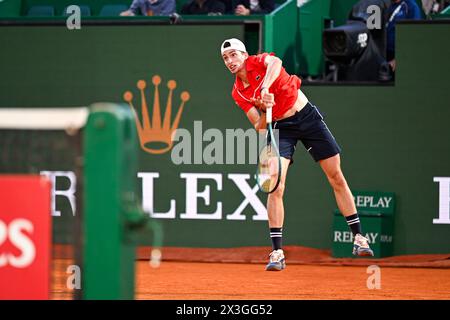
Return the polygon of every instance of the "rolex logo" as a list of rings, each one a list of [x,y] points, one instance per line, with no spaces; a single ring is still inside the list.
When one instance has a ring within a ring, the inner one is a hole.
[[[186,90],[180,94],[181,102],[178,111],[172,124],[171,125],[172,111],[172,98],[173,92],[176,87],[176,81],[171,80],[166,83],[169,90],[166,106],[166,110],[162,121],[161,117],[161,113],[159,91],[159,86],[161,83],[161,77],[157,75],[152,77],[152,82],[154,86],[153,109],[153,114],[151,118],[149,112],[146,97],[144,91],[147,85],[144,80],[139,80],[136,87],[140,90],[141,100],[141,121],[136,113],[136,109],[133,104],[133,94],[129,91],[125,92],[123,96],[124,100],[128,102],[134,114],[140,142],[141,148],[145,151],[152,154],[161,154],[170,150],[173,145],[173,137],[179,124],[185,103],[189,100],[190,96]]]

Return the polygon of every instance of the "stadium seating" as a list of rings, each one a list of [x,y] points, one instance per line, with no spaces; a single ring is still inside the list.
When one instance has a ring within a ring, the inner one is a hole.
[[[91,10],[89,6],[87,5],[79,5],[80,9],[81,16],[91,16]],[[66,6],[63,10],[61,14],[63,16],[68,16],[67,9],[70,6]]]
[[[53,16],[55,15],[55,11],[53,6],[43,5],[36,5],[29,8],[27,15],[28,16],[32,17],[33,16],[39,17],[48,16]]]
[[[104,5],[100,11],[99,16],[119,16],[121,12],[122,12],[128,9],[130,7],[124,4],[106,4],[108,5]]]

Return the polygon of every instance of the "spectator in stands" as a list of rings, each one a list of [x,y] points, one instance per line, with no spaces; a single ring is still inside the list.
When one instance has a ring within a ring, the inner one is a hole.
[[[450,5],[450,0],[422,0],[422,7],[427,18],[430,19],[432,15],[438,14],[443,10]]]
[[[413,19],[417,20],[422,19],[420,9],[415,1],[416,0],[391,0],[391,5],[388,11],[387,32],[387,47],[386,56],[387,60],[393,71],[395,71],[396,67],[395,58],[395,25],[397,21],[407,19]]]
[[[148,16],[170,16],[176,12],[176,4],[175,0],[133,0],[133,1],[129,9],[125,11],[120,14],[122,16],[133,16],[137,15]]]
[[[450,0],[445,0],[441,1],[441,3],[439,11],[443,11],[445,9],[450,6]]]
[[[186,14],[201,15],[205,14],[210,15],[220,15],[225,14],[225,4],[218,0],[193,0],[185,4],[184,4],[181,10],[181,14]]]
[[[438,7],[439,9],[439,3],[436,1],[438,0],[422,0],[422,7],[426,16],[428,17],[430,13],[437,13]]]
[[[225,14],[234,14],[234,11],[232,7],[233,3],[232,2],[236,0],[218,0],[223,3],[225,7]]]
[[[252,14],[265,14],[269,13],[273,11],[275,7],[275,0],[231,0],[232,6],[234,9],[234,14],[239,15],[246,16]]]

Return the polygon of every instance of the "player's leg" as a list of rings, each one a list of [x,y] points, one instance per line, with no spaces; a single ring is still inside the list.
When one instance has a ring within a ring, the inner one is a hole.
[[[285,268],[284,254],[282,250],[282,231],[284,220],[284,209],[283,198],[286,178],[290,160],[283,157],[281,157],[281,164],[282,168],[280,182],[276,190],[268,195],[267,202],[267,206],[269,225],[273,251],[270,255],[270,261],[266,268],[269,271],[279,271]]]
[[[319,163],[323,170],[334,192],[337,204],[340,211],[345,218],[355,238],[353,254],[361,256],[373,256],[373,253],[369,246],[366,238],[361,235],[361,225],[351,191],[344,176],[341,168],[340,155],[337,154],[333,156],[319,161]]]
[[[308,103],[300,113],[300,116],[298,128],[300,139],[307,150],[316,162],[319,162],[329,181],[334,191],[338,207],[345,217],[356,213],[356,209],[351,192],[343,175],[340,165],[340,148],[324,121],[323,117],[315,105]]]
[[[320,164],[327,177],[334,192],[337,204],[341,212],[345,218],[355,238],[353,253],[357,255],[374,255],[368,244],[367,239],[361,235],[361,226],[354,202],[352,194],[341,169],[340,158],[341,149],[330,131],[317,107],[309,103],[300,111],[298,129],[300,138],[306,149],[310,153],[314,160]]]
[[[340,156],[341,155],[337,154],[327,159],[320,160],[319,163],[323,170],[330,184],[333,189],[338,207],[345,218],[352,215],[356,212],[356,208],[351,191],[343,174],[341,169],[340,160]]]
[[[269,194],[267,200],[267,207],[269,223],[269,228],[280,228],[283,226],[284,218],[284,213],[283,198],[286,178],[290,160],[283,157],[281,157],[281,163],[282,169],[280,178],[280,182],[277,188],[274,192]]]

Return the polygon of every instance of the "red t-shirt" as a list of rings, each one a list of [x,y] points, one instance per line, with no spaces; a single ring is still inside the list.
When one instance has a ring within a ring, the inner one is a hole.
[[[250,84],[247,88],[245,88],[240,78],[236,76],[236,78],[232,92],[232,96],[238,106],[246,113],[254,106],[251,102],[250,98],[259,98],[262,83],[263,83],[267,68],[264,63],[265,58],[270,54],[266,53],[263,53],[261,54],[249,56],[246,61],[247,78]],[[289,75],[282,66],[280,74],[270,87],[269,92],[274,94],[275,104],[273,107],[272,116],[274,120],[281,118],[284,114],[287,111],[294,105],[298,95],[298,90],[301,85],[301,79],[294,75]],[[274,55],[272,52],[270,55]]]

